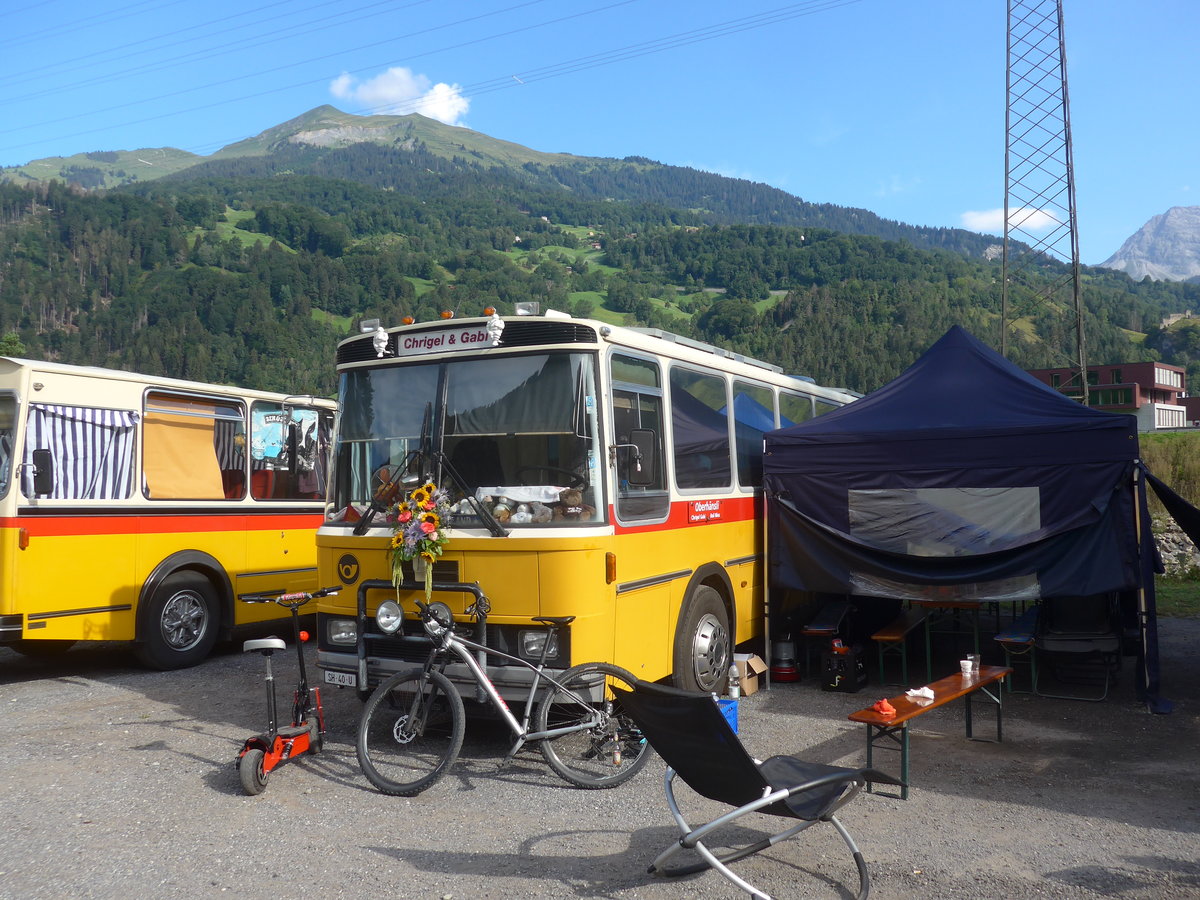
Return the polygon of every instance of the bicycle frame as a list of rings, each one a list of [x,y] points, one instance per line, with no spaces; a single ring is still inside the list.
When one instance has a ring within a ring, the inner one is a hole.
[[[445,668],[448,654],[452,654],[465,664],[488,699],[510,728],[516,739],[502,765],[513,758],[526,743],[590,729],[600,723],[600,717],[594,714],[588,721],[541,732],[528,730],[537,695],[537,687],[544,680],[583,706],[588,706],[588,701],[544,672],[545,658],[550,645],[549,638],[559,626],[547,625],[548,634],[542,658],[537,665],[508,653],[479,644],[459,636],[449,629],[442,635],[431,633],[435,644],[424,666],[426,673],[436,667],[440,672]],[[500,657],[524,666],[533,672],[533,679],[524,702],[522,719],[518,719],[488,676],[483,666],[472,652],[481,652],[486,655]]]

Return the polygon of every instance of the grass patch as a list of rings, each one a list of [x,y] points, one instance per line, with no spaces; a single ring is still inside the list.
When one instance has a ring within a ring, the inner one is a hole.
[[[428,293],[436,289],[436,282],[429,280],[411,276],[405,276],[408,281],[413,285],[415,292],[415,296],[419,298]]]
[[[1169,617],[1200,617],[1200,580],[1175,577],[1157,576],[1155,580],[1155,592],[1158,615]]]
[[[310,313],[311,318],[315,321],[333,326],[334,328],[347,335],[352,332],[355,319],[350,316],[342,316],[329,313],[319,309],[313,308]]]
[[[234,210],[227,207],[225,211],[225,221],[217,222],[213,230],[222,242],[226,242],[235,237],[245,246],[254,245],[269,246],[274,239],[270,236],[262,233],[243,230],[236,227],[240,222],[253,218],[255,214],[253,210]],[[206,229],[195,227],[192,231],[192,237],[206,233]],[[278,242],[280,246],[289,252],[294,253],[295,251],[282,242]]]

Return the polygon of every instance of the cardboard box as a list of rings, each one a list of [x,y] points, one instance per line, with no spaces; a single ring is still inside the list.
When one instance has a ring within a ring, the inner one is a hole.
[[[737,667],[740,678],[740,691],[742,696],[747,696],[756,692],[759,688],[761,675],[767,671],[767,665],[757,654],[740,654],[734,653],[734,662]]]

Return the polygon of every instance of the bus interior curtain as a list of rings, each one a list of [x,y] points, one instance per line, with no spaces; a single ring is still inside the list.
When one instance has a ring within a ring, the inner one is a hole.
[[[24,490],[27,496],[33,496],[33,450],[49,449],[55,462],[54,489],[50,497],[56,499],[121,499],[130,496],[133,482],[133,456],[138,412],[42,404],[31,404],[27,423],[24,459]]]
[[[182,408],[180,414],[157,411],[147,415],[144,430],[143,466],[148,494],[153,499],[224,499],[225,493],[214,440],[215,419],[196,415],[202,405],[194,403]],[[210,414],[215,416],[215,410],[209,407]],[[168,401],[159,401],[161,407]]]

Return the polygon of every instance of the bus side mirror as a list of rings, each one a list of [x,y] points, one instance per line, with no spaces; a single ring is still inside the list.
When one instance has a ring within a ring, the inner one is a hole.
[[[636,486],[649,486],[655,484],[657,480],[655,468],[657,439],[654,429],[632,429],[628,438],[632,445],[626,479],[629,484]]]
[[[53,456],[49,449],[35,449],[32,453],[34,471],[33,478],[34,493],[38,496],[49,496],[54,490]]]

